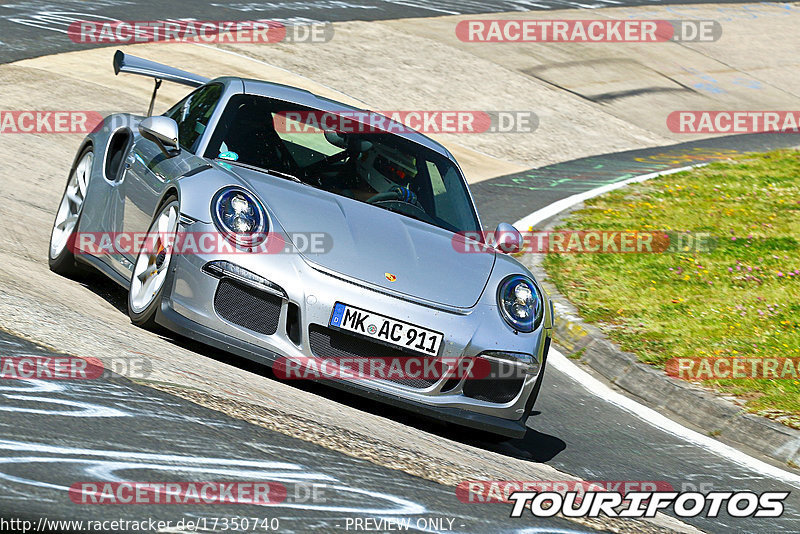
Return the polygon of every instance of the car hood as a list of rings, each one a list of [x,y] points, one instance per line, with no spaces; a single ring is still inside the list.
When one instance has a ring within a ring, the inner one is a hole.
[[[280,178],[243,168],[235,168],[235,172],[263,201],[273,220],[288,234],[321,232],[325,234],[326,249],[322,252],[307,249],[299,252],[306,261],[342,275],[423,300],[454,307],[467,308],[477,304],[495,263],[495,251],[468,253],[457,251],[453,243],[454,233],[414,219],[354,200]]]

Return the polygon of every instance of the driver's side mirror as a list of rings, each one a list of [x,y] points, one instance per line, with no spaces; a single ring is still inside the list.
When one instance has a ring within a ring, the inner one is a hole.
[[[503,253],[510,254],[517,253],[523,250],[523,236],[514,226],[508,223],[502,222],[496,227],[495,234],[496,248]]]
[[[170,158],[178,154],[180,151],[178,136],[178,125],[172,118],[161,116],[152,116],[146,118],[140,122],[138,129],[142,137],[157,144],[166,157]]]

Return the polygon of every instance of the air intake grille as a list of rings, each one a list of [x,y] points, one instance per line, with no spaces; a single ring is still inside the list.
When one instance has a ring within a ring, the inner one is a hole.
[[[214,300],[214,306],[218,315],[225,320],[234,324],[265,335],[274,335],[277,331],[281,309],[282,299],[223,277],[220,282]]]
[[[332,329],[312,324],[309,328],[309,335],[310,347],[315,356],[319,358],[398,358],[402,359],[407,358],[411,355],[400,350],[378,343],[373,342]],[[435,377],[390,378],[385,381],[419,389],[425,389],[438,382],[443,373],[442,364],[437,362]],[[419,358],[426,358],[420,354]]]
[[[509,368],[502,362],[491,359],[483,359],[490,363],[490,375],[485,378],[468,379],[464,381],[463,394],[468,397],[488,402],[499,403],[506,403],[516,398],[524,384],[525,377],[509,377]]]
[[[465,396],[479,400],[496,403],[506,403],[514,399],[519,392],[523,384],[524,379],[471,379],[465,381],[463,392]]]

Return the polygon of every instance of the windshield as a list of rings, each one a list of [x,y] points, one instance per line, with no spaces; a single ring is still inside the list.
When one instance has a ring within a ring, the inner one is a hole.
[[[319,129],[319,111],[281,101],[254,95],[236,95],[230,99],[212,136],[205,156],[271,171],[333,193],[364,202],[456,232],[479,231],[478,222],[462,176],[450,159],[424,146],[396,135],[363,128],[354,128],[348,133]]]

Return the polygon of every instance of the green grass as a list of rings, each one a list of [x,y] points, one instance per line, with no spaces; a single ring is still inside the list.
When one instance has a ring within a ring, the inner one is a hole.
[[[570,215],[563,228],[586,230],[709,232],[718,238],[713,251],[645,254],[547,254],[544,266],[561,292],[576,305],[585,319],[602,327],[607,335],[644,362],[661,367],[673,357],[800,357],[800,151],[777,151],[764,154],[752,154],[733,162],[716,163],[688,172],[671,175],[621,189],[586,202],[586,207]],[[747,409],[800,429],[800,380],[741,379],[706,381],[706,385],[741,398]]]

